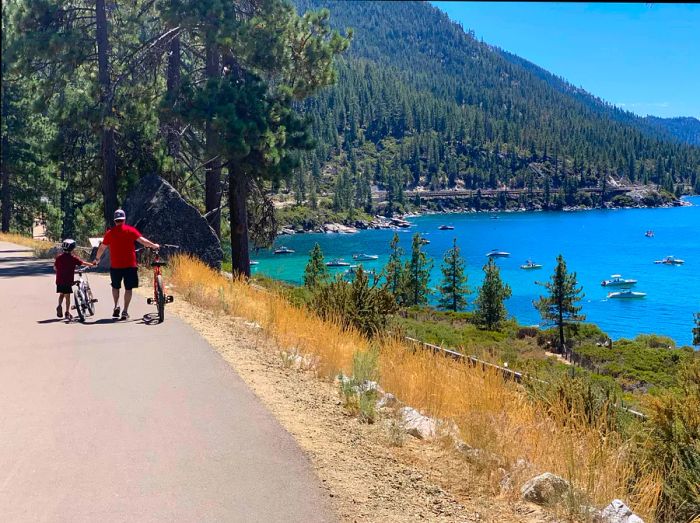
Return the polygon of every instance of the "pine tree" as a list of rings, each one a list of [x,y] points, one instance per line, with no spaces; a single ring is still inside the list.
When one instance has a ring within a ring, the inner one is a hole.
[[[694,316],[694,322],[695,326],[692,330],[693,336],[693,345],[698,346],[700,346],[700,313],[695,313]]]
[[[501,322],[506,319],[507,311],[504,305],[504,300],[511,296],[511,290],[510,286],[502,282],[499,269],[492,257],[483,268],[485,275],[483,283],[479,289],[477,298],[475,303],[476,307],[476,316],[478,324],[489,330],[497,330]]]
[[[315,243],[314,248],[310,251],[309,260],[305,268],[304,275],[304,285],[309,288],[314,288],[328,280],[329,276],[328,270],[324,262],[324,257],[319,244]]]
[[[465,309],[467,304],[466,300],[466,296],[470,291],[467,286],[467,277],[464,272],[465,262],[456,243],[456,239],[454,239],[452,248],[445,253],[443,264],[441,268],[443,276],[443,280],[439,288],[440,293],[439,306],[444,309],[455,312]]]
[[[564,353],[566,349],[565,336],[565,327],[585,320],[585,315],[580,314],[582,307],[577,305],[584,296],[582,292],[582,287],[577,287],[576,272],[568,273],[564,257],[560,254],[557,258],[557,264],[550,282],[542,284],[549,292],[549,296],[543,296],[534,304],[545,322],[556,326],[559,334],[559,351]]]
[[[401,259],[404,253],[403,249],[399,246],[399,235],[395,232],[390,244],[390,254],[388,262],[384,270],[386,279],[386,285],[388,290],[399,304],[403,304],[404,292],[404,273],[402,261]]]
[[[418,232],[413,236],[411,254],[411,258],[406,263],[404,268],[405,280],[405,304],[408,306],[419,306],[427,303],[430,292],[428,285],[429,283],[430,271],[432,267],[432,260],[429,260],[422,249],[422,238]]]

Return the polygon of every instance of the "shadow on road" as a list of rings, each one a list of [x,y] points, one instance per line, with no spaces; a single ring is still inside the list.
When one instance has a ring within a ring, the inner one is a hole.
[[[5,250],[0,250],[0,253],[30,253],[33,251],[30,249],[18,249],[20,250],[14,249],[16,250],[11,249],[7,249]]]
[[[0,265],[0,278],[7,277],[14,277],[29,276],[43,274],[50,274],[54,273],[53,267],[49,260],[37,260],[33,258],[26,258],[22,257],[4,261],[4,263]]]
[[[42,324],[50,324],[64,321],[64,318],[56,318],[58,317],[49,319],[41,320],[39,320],[35,323]]]
[[[141,324],[150,325],[157,325],[159,322],[159,318],[157,313],[148,313],[144,315],[139,323]]]

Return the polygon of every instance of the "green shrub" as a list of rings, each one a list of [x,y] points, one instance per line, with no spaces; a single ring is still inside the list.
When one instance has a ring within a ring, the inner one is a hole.
[[[317,286],[311,301],[311,308],[323,318],[339,321],[345,327],[354,327],[367,336],[371,336],[384,332],[390,315],[397,311],[397,305],[391,293],[383,287],[379,287],[379,279],[375,277],[371,283],[367,273],[359,266],[351,283],[345,282],[339,274],[333,282]]]
[[[379,380],[379,357],[377,349],[371,349],[363,352],[358,351],[353,356],[352,375],[349,379],[340,375],[340,388],[345,400],[345,407],[358,414],[361,421],[372,423],[376,420],[377,385]]]

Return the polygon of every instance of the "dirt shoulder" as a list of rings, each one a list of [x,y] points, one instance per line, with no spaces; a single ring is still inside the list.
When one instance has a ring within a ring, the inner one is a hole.
[[[424,442],[407,435],[398,447],[396,433],[389,428],[389,420],[383,418],[370,426],[345,412],[337,386],[318,379],[313,371],[292,368],[271,340],[255,325],[243,320],[203,311],[177,298],[167,311],[176,314],[200,333],[238,373],[310,457],[315,471],[322,482],[341,521],[370,521],[383,522],[416,521],[546,522],[556,521],[536,506],[499,495],[498,478],[485,478],[445,442]]]

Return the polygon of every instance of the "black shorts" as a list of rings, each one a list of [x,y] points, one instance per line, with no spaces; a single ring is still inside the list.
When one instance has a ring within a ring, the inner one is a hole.
[[[72,293],[72,285],[61,285],[57,284],[56,287],[56,293],[64,294],[68,294]]]
[[[139,286],[137,267],[132,267],[128,268],[110,268],[111,286],[116,289],[121,289],[122,278],[124,281],[124,286],[126,290],[130,290]]]

